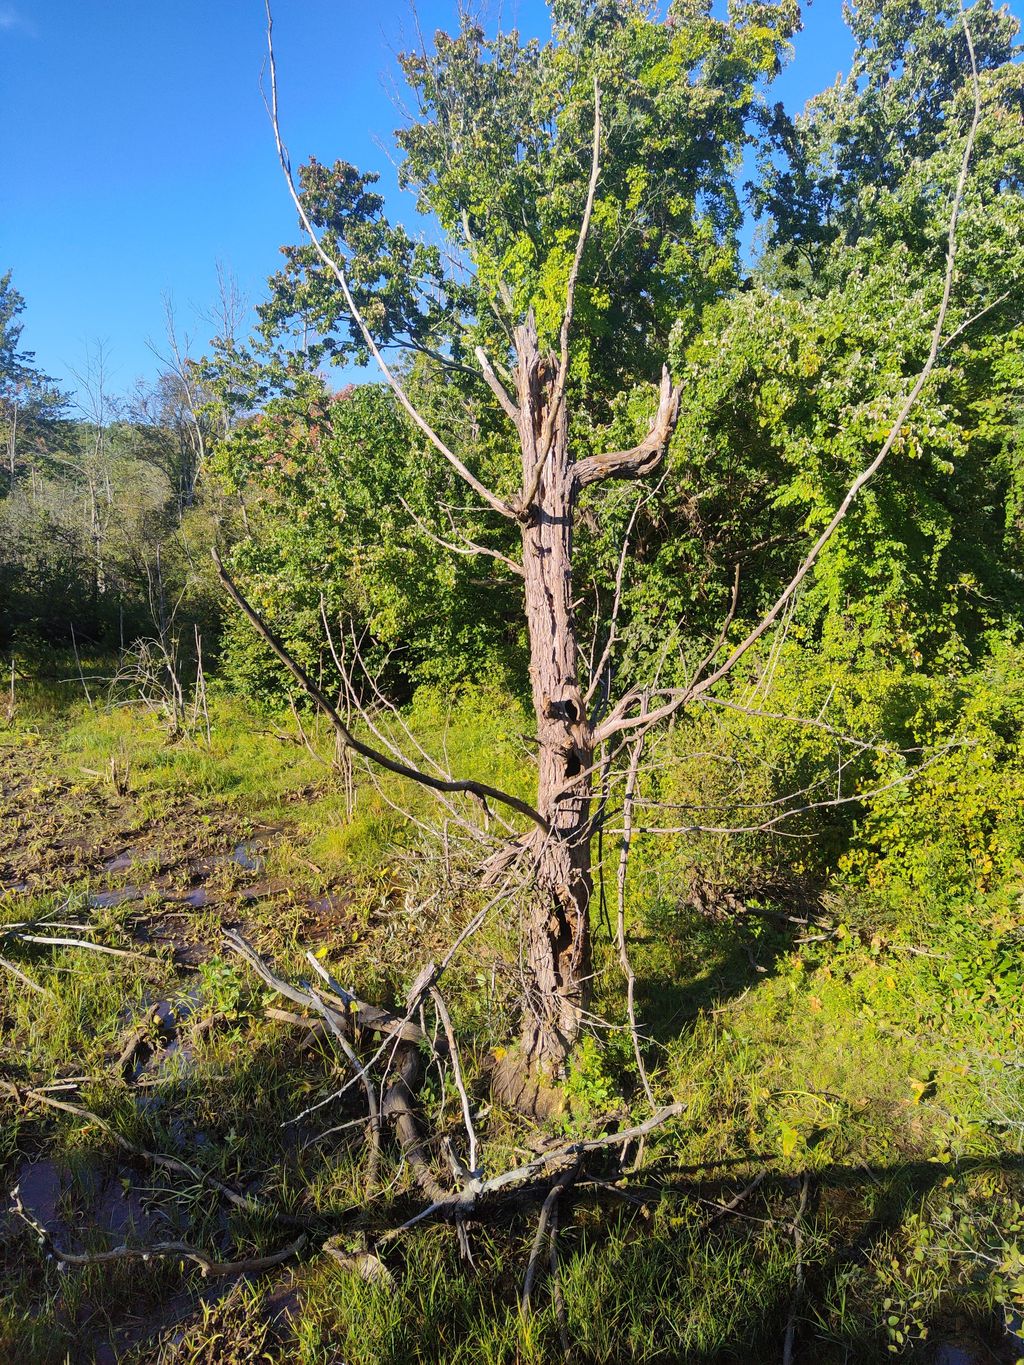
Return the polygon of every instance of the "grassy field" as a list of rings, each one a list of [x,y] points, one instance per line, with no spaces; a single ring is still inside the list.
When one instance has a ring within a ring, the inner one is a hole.
[[[428,798],[358,774],[354,809],[339,777],[303,744],[293,718],[256,716],[226,697],[213,701],[211,739],[170,741],[158,715],[139,706],[105,708],[51,692],[26,697],[0,738],[0,1020],[0,1150],[10,1211],[1,1222],[0,1359],[30,1361],[294,1362],[795,1361],[1011,1361],[1024,1356],[1024,902],[1006,891],[957,906],[897,908],[850,885],[736,898],[729,912],[702,914],[672,889],[675,864],[640,863],[629,908],[630,943],[656,1101],[684,1108],[643,1142],[591,1164],[561,1208],[556,1261],[544,1259],[528,1313],[519,1305],[539,1204],[520,1201],[466,1228],[426,1223],[382,1245],[377,1239],[424,1206],[408,1165],[386,1139],[379,1181],[368,1195],[365,1111],[358,1088],[296,1120],[341,1085],[346,1069],[315,1024],[267,1015],[282,1004],[224,944],[225,929],[241,931],[288,981],[310,976],[306,952],[364,1000],[395,1007],[424,963],[439,956],[485,902],[460,851],[440,852],[397,807],[426,817]],[[443,980],[488,1175],[530,1159],[539,1149],[641,1121],[649,1112],[632,1066],[615,945],[597,920],[595,1016],[566,1081],[567,1109],[542,1132],[489,1100],[488,1071],[516,1031],[515,915],[505,909],[469,939]],[[514,705],[457,707],[422,700],[410,722],[426,743],[444,744],[453,765],[526,792],[529,774]],[[76,1264],[73,1256],[171,1241],[199,1248],[216,1263],[282,1255],[266,1272],[216,1275],[176,1253]],[[421,1099],[437,1137],[461,1142],[460,1101],[442,1069],[429,1067]],[[369,1279],[352,1269],[377,1246]],[[443,1182],[446,1156],[430,1152]]]

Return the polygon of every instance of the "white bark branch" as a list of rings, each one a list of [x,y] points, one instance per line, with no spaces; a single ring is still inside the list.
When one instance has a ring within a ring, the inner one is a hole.
[[[268,59],[271,88],[270,114],[278,156],[290,196],[297,211],[303,228],[319,258],[338,283],[347,307],[361,334],[366,345],[401,405],[416,426],[470,487],[494,510],[510,519],[515,519],[515,511],[480,482],[426,421],[409,398],[378,348],[353,297],[346,275],[339,262],[326,251],[313,227],[295,183],[289,156],[280,132],[275,58],[272,38],[273,24],[270,0],[266,0]]]

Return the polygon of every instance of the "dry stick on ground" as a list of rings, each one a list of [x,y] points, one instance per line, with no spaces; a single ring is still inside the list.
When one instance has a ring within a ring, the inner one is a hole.
[[[449,1014],[443,999],[436,987],[432,985],[429,989],[447,1039],[454,1081],[460,1098],[469,1147],[468,1157],[469,1165],[468,1175],[472,1180],[477,1177],[477,1136],[472,1122],[471,1109],[463,1078],[456,1038]]]
[[[926,361],[898,413],[877,455],[852,483],[842,501],[776,601],[755,626],[729,653],[721,665],[679,689],[664,689],[659,693],[667,699],[643,718],[628,715],[631,709],[639,703],[646,689],[636,688],[624,695],[595,732],[596,743],[624,730],[649,729],[676,714],[684,705],[707,692],[730,674],[738,662],[768,631],[791,602],[865,486],[873,479],[894,447],[911,412],[934,369],[941,349],[952,338],[943,338],[955,274],[958,223],[981,114],[981,96],[973,42],[965,14],[960,15],[970,58],[974,107],[950,212],[943,289]]]
[[[45,987],[35,981],[7,959],[0,956],[0,966],[9,972],[31,990],[52,1000],[56,999],[55,995]]]
[[[362,1063],[339,1023],[336,1013],[315,990],[311,989],[309,993],[314,1006],[321,1014],[330,1033],[341,1047],[359,1078],[366,1095],[369,1119],[371,1152],[366,1181],[366,1197],[370,1197],[378,1180],[381,1148],[381,1118],[377,1092],[368,1070]],[[337,984],[311,951],[305,957],[337,995],[344,995],[343,989]]]
[[[570,1188],[580,1168],[581,1161],[567,1168],[558,1176],[548,1193],[542,1206],[525,1276],[520,1302],[521,1312],[525,1314],[530,1310],[533,1285],[540,1262],[548,1230],[549,1220],[557,1217],[556,1206],[562,1194]],[[555,1234],[553,1228],[551,1233],[552,1239]]]
[[[756,1175],[752,1181],[739,1192],[724,1204],[712,1204],[716,1211],[706,1222],[701,1230],[704,1234],[723,1219],[738,1212],[740,1207],[761,1184],[765,1178],[767,1173],[763,1171]]]
[[[18,933],[11,936],[21,942],[50,946],[58,946],[80,948],[107,955],[146,961],[155,965],[166,966],[166,962],[149,954],[136,951],[116,948],[81,940],[62,937],[53,937],[22,933]]]
[[[403,1154],[426,1197],[435,1202],[445,1200],[449,1192],[438,1182],[433,1173],[415,1109],[417,1092],[420,1084],[422,1063],[418,1049],[410,1044],[402,1044],[396,1048],[394,1074],[383,1096],[381,1106],[382,1116],[392,1122]]]
[[[805,1174],[802,1179],[800,1200],[796,1214],[790,1226],[796,1253],[795,1285],[785,1332],[782,1359],[782,1365],[792,1365],[797,1314],[804,1292],[803,1237],[800,1224],[806,1209],[809,1189],[809,1177]]]
[[[137,1025],[126,1034],[120,1051],[113,1064],[113,1069],[121,1073],[125,1080],[129,1080],[136,1064],[141,1055],[144,1061],[156,1048],[153,1042],[154,1034],[159,1040],[176,1032],[177,1025],[168,1023],[162,1018],[158,1009],[154,1007],[143,1022]]]
[[[509,893],[507,882],[499,890],[466,925],[439,964],[429,963],[419,974],[410,993],[404,1017],[399,1017],[360,1001],[350,993],[337,988],[343,996],[342,1003],[350,1009],[354,1006],[362,1024],[384,1034],[384,1040],[374,1055],[365,1065],[368,1069],[376,1065],[394,1039],[416,1042],[426,1039],[426,1035],[412,1021],[423,993],[440,979],[461,947],[482,925],[487,915],[500,900]],[[313,1007],[307,992],[291,986],[273,972],[245,939],[235,931],[226,931],[224,935],[226,945],[243,957],[267,985],[296,1004]],[[293,1124],[342,1096],[359,1077],[354,1077],[337,1091],[305,1109],[286,1123]],[[283,1017],[289,1022],[313,1023],[285,1011],[273,1011],[270,1017]]]
[[[361,1027],[418,1044],[425,1036],[420,1028],[410,1018],[403,1018],[381,1008],[368,1004],[333,982],[332,990],[337,994],[340,1010],[328,1004],[339,1026],[343,1026],[348,1012],[349,1016],[356,1014]],[[322,1010],[309,991],[291,985],[273,972],[256,951],[237,931],[227,930],[223,934],[226,945],[241,956],[273,990],[296,1003],[322,1014]]]
[[[551,1283],[551,1296],[556,1318],[560,1341],[565,1357],[569,1357],[571,1352],[566,1312],[559,1277],[558,1250],[559,1224],[559,1206],[557,1201],[551,1213],[550,1232],[549,1272]]]
[[[371,1111],[371,1132],[375,1147],[379,1139],[379,1121],[386,1118],[394,1123],[401,1148],[421,1187],[430,1200],[443,1199],[447,1193],[433,1178],[415,1111],[415,1093],[419,1079],[419,1043],[427,1039],[427,1035],[411,1021],[421,997],[440,973],[437,965],[431,962],[421,971],[411,991],[405,1019],[360,1002],[330,977],[319,963],[313,962],[319,973],[327,979],[340,1003],[350,1010],[355,1005],[361,1024],[384,1034],[384,1041],[370,1060],[361,1064],[345,1049],[357,1069],[356,1076],[331,1095],[304,1110],[287,1123],[293,1124],[338,1098],[358,1079],[364,1084]],[[331,1007],[320,995],[292,987],[275,975],[246,941],[234,931],[226,931],[225,941],[249,962],[266,983],[289,999],[317,1010],[325,1020],[333,1036],[339,1040],[348,1021],[345,1014]],[[402,1051],[397,1074],[383,1094],[376,1121],[372,1111],[376,1101],[368,1075],[390,1046],[393,1053],[385,1067],[385,1074]],[[376,1178],[376,1152],[371,1165],[371,1173]]]
[[[193,1261],[200,1267],[204,1276],[227,1276],[257,1273],[277,1266],[299,1254],[307,1242],[306,1234],[302,1234],[286,1247],[267,1256],[246,1258],[226,1262],[213,1259],[203,1250],[184,1242],[162,1241],[139,1247],[119,1246],[103,1252],[78,1253],[61,1246],[42,1222],[24,1208],[18,1186],[11,1190],[11,1211],[18,1215],[36,1235],[40,1243],[50,1245],[53,1255],[61,1264],[80,1266],[169,1258]]]
[[[196,1168],[177,1158],[144,1149],[129,1141],[109,1122],[94,1112],[80,1105],[58,1099],[41,1089],[24,1089],[9,1080],[0,1078],[0,1088],[18,1103],[34,1103],[67,1113],[100,1129],[125,1153],[152,1165],[190,1178],[215,1190],[236,1207],[258,1211],[265,1214],[268,1210],[264,1204],[235,1190],[214,1176]]]
[[[381,1143],[381,1131],[380,1112],[375,1086],[351,1044],[338,1024],[335,1011],[331,1010],[317,993],[311,990],[310,995],[315,1007],[319,1009],[330,1033],[340,1046],[359,1077],[367,1099],[370,1133],[370,1158],[367,1171],[365,1195],[369,1198],[378,1180]]]
[[[455,1195],[443,1189],[432,1174],[414,1109],[420,1062],[417,1043],[427,1037],[410,1019],[424,993],[430,989],[461,943],[480,922],[489,907],[483,907],[439,966],[430,962],[417,977],[410,992],[405,1019],[360,1004],[359,1013],[362,1022],[385,1033],[384,1041],[372,1061],[362,1064],[367,1071],[385,1051],[389,1042],[394,1046],[399,1071],[386,1090],[380,1105],[380,1115],[394,1123],[402,1150],[431,1204],[404,1224],[384,1234],[382,1244],[434,1215],[464,1217],[476,1207],[478,1201],[515,1185],[535,1186],[545,1182],[545,1173],[552,1164],[574,1160],[578,1166],[587,1153],[623,1144],[644,1136],[685,1111],[682,1102],[666,1106],[639,1125],[617,1134],[578,1141],[541,1155],[526,1166],[507,1171],[487,1181],[471,1181]],[[267,984],[295,1002],[331,1014],[340,1029],[344,1017],[320,997],[317,1006],[311,993],[291,986],[271,971],[251,946],[233,930],[225,933],[225,941],[249,962]],[[333,989],[353,1002],[354,998],[329,977]],[[377,1018],[363,1018],[364,1010]]]

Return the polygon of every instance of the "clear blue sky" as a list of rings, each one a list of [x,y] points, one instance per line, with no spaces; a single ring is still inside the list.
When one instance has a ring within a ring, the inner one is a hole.
[[[194,314],[214,302],[218,259],[235,274],[251,302],[257,302],[283,242],[298,240],[294,213],[286,198],[258,85],[265,49],[263,0],[0,0],[0,272],[9,267],[27,303],[23,344],[35,350],[39,366],[73,386],[68,369],[83,367],[86,345],[100,339],[107,344],[111,390],[126,392],[137,376],[152,377],[157,365],[145,342],[163,339],[163,294],[172,295],[180,325],[204,342],[209,332]],[[399,123],[394,55],[415,32],[410,0],[276,0],[275,31],[284,131],[296,165],[310,153],[380,171],[395,219],[402,217],[391,163],[391,132]],[[775,96],[795,109],[847,67],[852,47],[838,0],[813,0],[793,60],[776,85]],[[543,0],[493,0],[486,13],[528,33],[547,34]],[[419,0],[418,17],[425,32],[454,23],[455,0]]]

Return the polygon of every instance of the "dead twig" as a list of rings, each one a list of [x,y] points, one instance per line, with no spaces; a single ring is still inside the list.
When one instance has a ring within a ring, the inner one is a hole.
[[[806,1209],[810,1182],[806,1173],[802,1179],[800,1199],[796,1214],[790,1226],[796,1253],[795,1285],[785,1331],[782,1359],[782,1365],[792,1365],[797,1314],[804,1292],[803,1236],[800,1224]]]
[[[548,1193],[543,1203],[526,1271],[520,1302],[520,1310],[524,1315],[530,1311],[532,1290],[548,1233],[549,1220],[554,1220],[552,1229],[557,1228],[557,1204],[563,1193],[570,1188],[580,1168],[579,1160],[575,1165],[566,1168],[558,1177]],[[550,1235],[554,1238],[554,1229]]]
[[[60,1245],[43,1223],[27,1211],[20,1197],[19,1187],[11,1191],[11,1211],[18,1215],[35,1234],[42,1245],[49,1245],[52,1253],[60,1265],[84,1266],[138,1260],[146,1262],[156,1259],[170,1258],[193,1261],[199,1266],[204,1276],[225,1276],[257,1273],[275,1267],[299,1254],[308,1238],[304,1233],[284,1248],[267,1256],[246,1258],[226,1262],[213,1259],[203,1250],[185,1242],[162,1241],[139,1247],[130,1247],[124,1244],[106,1251],[89,1253],[72,1251]]]
[[[454,1030],[444,1001],[436,987],[430,986],[430,993],[445,1033],[449,1048],[449,1054],[454,1080],[460,1099],[469,1148],[469,1174],[471,1178],[477,1178],[477,1137],[472,1121],[470,1104],[464,1082]]]
[[[224,935],[225,944],[243,958],[269,987],[293,1002],[322,1014],[322,1004],[330,1009],[338,1025],[343,1028],[346,1015],[358,1017],[359,1026],[418,1044],[425,1037],[418,1026],[385,1010],[367,1003],[334,983],[340,1010],[321,998],[321,1006],[317,1004],[311,991],[292,986],[274,973],[250,944],[237,931],[225,930]]]

